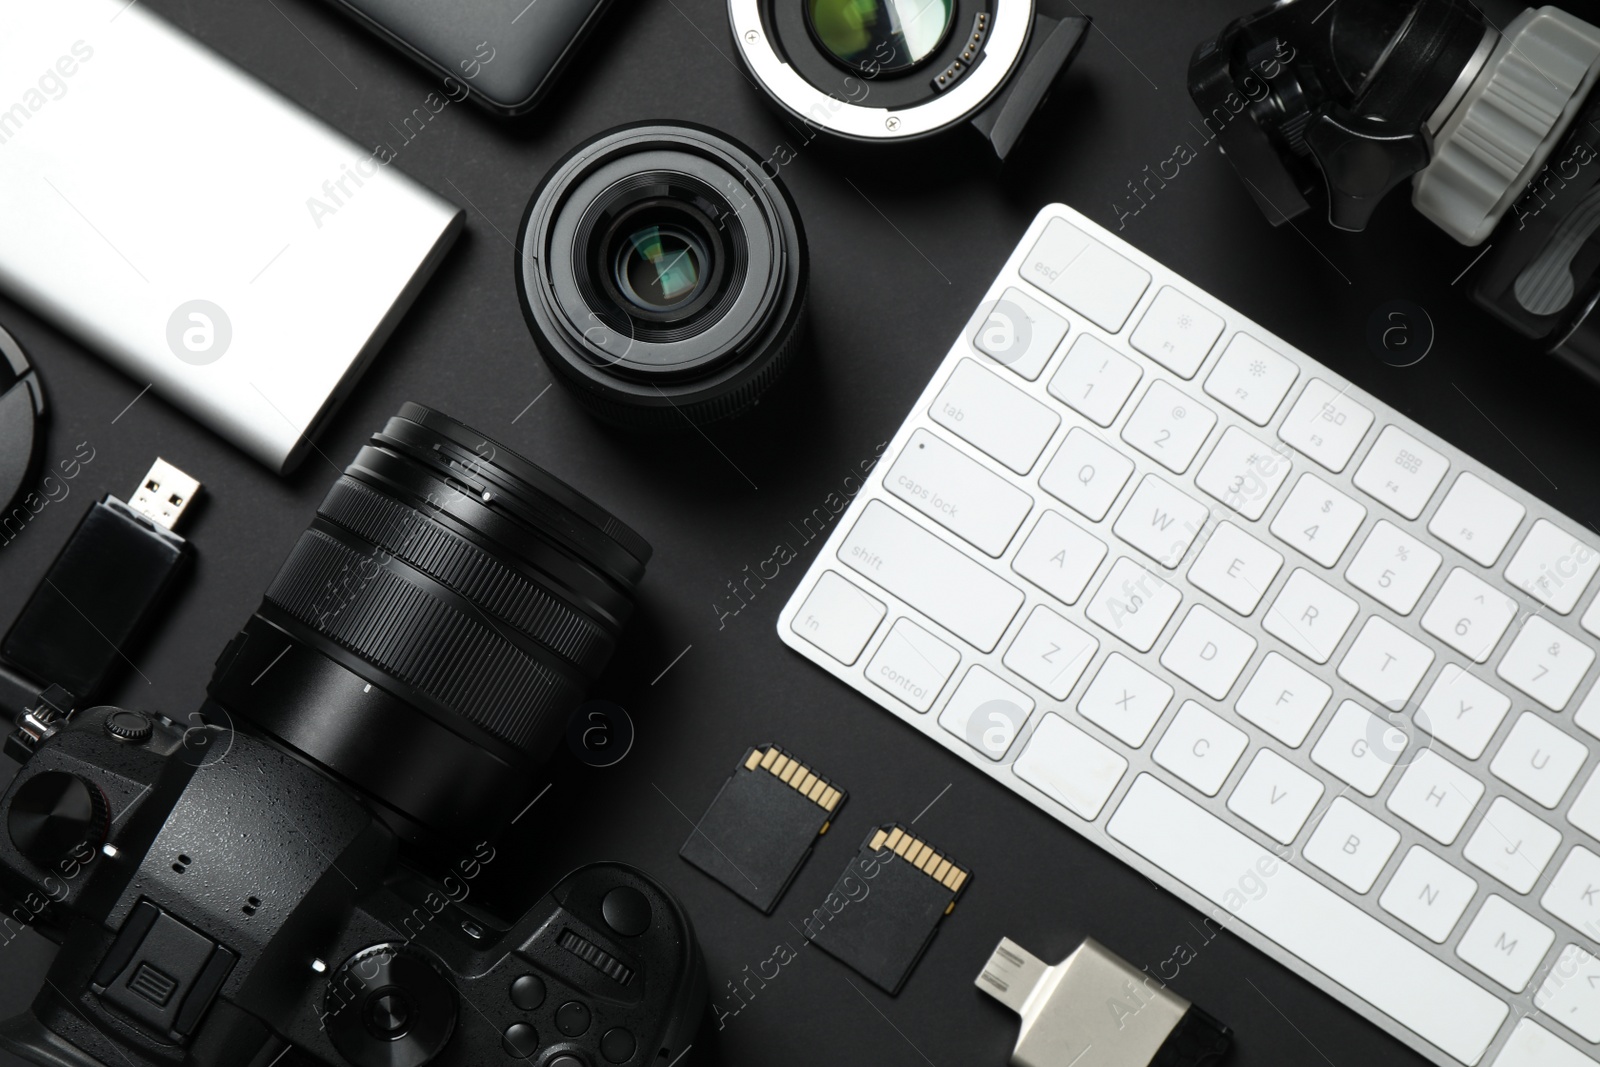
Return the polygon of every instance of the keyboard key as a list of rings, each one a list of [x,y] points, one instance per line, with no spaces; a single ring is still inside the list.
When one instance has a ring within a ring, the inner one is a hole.
[[[1057,700],[1065,700],[1098,649],[1099,641],[1041,604],[1034,608],[1003,659],[1006,666]]]
[[[1596,636],[1600,636],[1600,597],[1597,597],[1590,605],[1582,617],[1580,623],[1587,632]]]
[[[1236,711],[1245,719],[1261,728],[1291,748],[1300,746],[1332,696],[1332,688],[1275,651],[1269,652],[1236,704]]]
[[[1319,971],[1464,1063],[1478,1063],[1509,1013],[1506,1005],[1452,968],[1297,869],[1285,865],[1258,844],[1149,775],[1139,775],[1107,826],[1111,836]],[[1247,896],[1240,886],[1241,876],[1252,872],[1264,883],[1262,891]]]
[[[1066,604],[1075,604],[1107,553],[1106,545],[1055,511],[1045,511],[1013,560],[1013,570]]]
[[[1297,569],[1292,574],[1263,619],[1263,627],[1318,664],[1326,663],[1344,636],[1359,610],[1356,602],[1303,569]]]
[[[1374,616],[1368,619],[1338,667],[1339,676],[1390,710],[1402,711],[1434,660],[1433,650],[1382,618]]]
[[[1554,808],[1564,794],[1587,757],[1588,751],[1585,746],[1532,712],[1523,712],[1489,766],[1492,773],[1547,809]]]
[[[1600,737],[1600,681],[1589,689],[1590,690],[1574,714],[1573,723],[1592,736]]]
[[[1595,658],[1595,651],[1543,618],[1533,616],[1528,618],[1500,662],[1496,672],[1500,677],[1555,712],[1564,709]]]
[[[1241,615],[1247,616],[1252,613],[1281,568],[1283,557],[1231,523],[1223,521],[1212,534],[1188,572],[1188,580]]]
[[[866,677],[919,712],[927,712],[959,664],[960,653],[910,620],[902,618],[896,621],[865,670]]]
[[[1567,944],[1534,997],[1534,1004],[1549,1017],[1591,1042],[1600,1041],[1600,959],[1575,944]]]
[[[1113,531],[1125,541],[1168,569],[1176,568],[1203,527],[1209,515],[1207,507],[1153,475],[1147,475],[1140,483],[1113,527]]]
[[[1600,839],[1600,766],[1597,766],[1576,798],[1567,814],[1568,821],[1591,836]]]
[[[1430,750],[1417,753],[1386,801],[1387,808],[1443,845],[1453,844],[1484,791],[1483,783]]]
[[[873,500],[868,505],[838,550],[839,560],[930,617],[934,621],[986,653],[992,650],[1024,601],[1022,593],[961,552],[880,501]]]
[[[1563,615],[1570,613],[1600,566],[1600,553],[1546,520],[1540,519],[1535,522],[1505,571],[1506,581]]]
[[[1192,378],[1223,331],[1224,325],[1222,318],[1179,291],[1169,286],[1161,289],[1130,337],[1131,346],[1184,379]]]
[[[1518,1022],[1510,1038],[1494,1062],[1493,1067],[1594,1067],[1594,1062],[1529,1018],[1522,1018]]]
[[[1346,580],[1401,616],[1410,614],[1441,564],[1442,558],[1439,553],[1386,520],[1378,520],[1346,572]]]
[[[1312,751],[1312,760],[1366,796],[1374,796],[1400,758],[1407,744],[1407,738],[1402,731],[1353,702],[1346,700],[1340,706]]]
[[[975,325],[971,338],[973,347],[1026,380],[1036,380],[1056,348],[1068,332],[1068,324],[1064,318],[1013,286],[1007,289],[986,316]]]
[[[1454,568],[1420,621],[1425,630],[1478,663],[1486,662],[1518,611],[1517,602],[1461,568]]]
[[[1307,473],[1301,477],[1269,526],[1273,534],[1324,567],[1332,567],[1343,553],[1365,518],[1366,508],[1313,475]]]
[[[1343,797],[1336,797],[1303,850],[1303,858],[1324,870],[1357,893],[1367,893],[1399,843],[1399,833]]]
[[[1372,412],[1342,392],[1320,379],[1313,379],[1307,385],[1279,428],[1280,438],[1334,474],[1343,471],[1374,420]]]
[[[1499,557],[1526,513],[1526,508],[1471,472],[1463,472],[1456,481],[1428,525],[1429,532],[1483,566],[1492,566]]]
[[[1517,892],[1524,895],[1531,890],[1559,847],[1561,836],[1559,832],[1508,799],[1497,797],[1463,850],[1464,858]]]
[[[1172,687],[1119,653],[1112,652],[1077,705],[1079,713],[1131,747],[1137,748],[1143,745],[1153,727],[1174,696]]]
[[[1418,519],[1451,465],[1445,457],[1396,426],[1391,425],[1384,428],[1353,478],[1356,487],[1408,519]]]
[[[1415,724],[1468,759],[1476,760],[1481,756],[1511,706],[1511,700],[1472,674],[1453,664],[1446,664],[1414,716]]]
[[[1322,783],[1270,750],[1264,749],[1258,752],[1228,800],[1228,809],[1284,845],[1293,843],[1324,791]]]
[[[1141,652],[1148,652],[1181,602],[1181,592],[1153,572],[1125,557],[1118,559],[1098,590],[1091,596],[1086,612],[1087,617]]]
[[[826,571],[791,621],[792,631],[846,665],[854,664],[886,613],[885,605],[834,572]]]
[[[1214,699],[1223,699],[1234,684],[1256,649],[1256,641],[1202,604],[1192,608],[1171,639],[1159,662],[1168,669]]]
[[[1196,484],[1205,492],[1251,521],[1260,519],[1273,498],[1290,473],[1292,463],[1288,456],[1270,448],[1236,427],[1228,427],[1197,476]]]
[[[1051,395],[1102,427],[1109,427],[1120,412],[1144,373],[1139,364],[1090,334],[1083,334],[1075,339],[1060,367],[1049,382],[1048,390]]]
[[[1541,907],[1552,915],[1580,931],[1591,932],[1600,927],[1600,857],[1583,846],[1575,846],[1566,857],[1540,900]]]
[[[1443,944],[1471,901],[1477,887],[1476,882],[1421,846],[1413,846],[1408,852],[1379,899],[1380,906],[1436,944]]]
[[[1499,895],[1491,893],[1467,929],[1456,950],[1458,956],[1512,992],[1523,992],[1554,940],[1554,931]]]
[[[946,731],[963,740],[980,754],[993,761],[1001,760],[1025,725],[1035,707],[1032,698],[981,666],[972,666],[948,701],[938,720]]]
[[[1103,519],[1135,468],[1134,462],[1086,430],[1075,427],[1069,432],[1040,480],[1041,488],[1096,523]]]
[[[1258,426],[1267,424],[1298,376],[1298,367],[1290,360],[1249,335],[1241,333],[1231,339],[1204,386],[1206,392]]]
[[[1188,469],[1216,421],[1216,414],[1166,382],[1158,379],[1152,383],[1130,417],[1122,432],[1123,439],[1174,473],[1180,474]]]
[[[1018,474],[1025,474],[1032,468],[1061,421],[1058,414],[970,360],[961,360],[930,408],[930,417],[951,432]]]
[[[1208,796],[1216,795],[1247,746],[1248,738],[1244,733],[1193,701],[1185,701],[1153,753],[1154,761]]]
[[[1020,275],[1111,334],[1119,331],[1151,282],[1148,272],[1061,219],[1052,218],[1020,267]]]
[[[997,558],[1010,542],[1034,504],[1031,496],[925,429],[917,429],[883,480],[886,488],[909,505],[990,556]]]
[[[1054,713],[1044,718],[1013,766],[1019,777],[1084,819],[1093,820],[1097,817],[1127,769],[1128,761],[1111,749]]]

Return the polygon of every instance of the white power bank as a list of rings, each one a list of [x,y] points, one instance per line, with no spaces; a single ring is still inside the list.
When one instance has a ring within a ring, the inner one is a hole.
[[[0,0],[0,287],[280,474],[293,467],[387,337],[459,232],[464,218],[457,208],[130,0]]]

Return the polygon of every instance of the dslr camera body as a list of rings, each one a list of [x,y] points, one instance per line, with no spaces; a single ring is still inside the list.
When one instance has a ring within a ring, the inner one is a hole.
[[[650,550],[637,534],[542,470],[448,418],[410,404],[371,441],[335,485],[254,615],[221,655],[204,706],[184,723],[159,714],[100,706],[75,712],[70,694],[52,687],[22,716],[6,750],[26,762],[0,802],[0,895],[10,898],[0,926],[7,941],[29,923],[62,946],[30,1011],[0,1025],[0,1048],[49,1067],[318,1064],[388,1067],[526,1062],[542,1067],[666,1067],[689,1049],[707,1006],[703,958],[684,909],[642,871],[617,863],[594,863],[570,873],[513,923],[478,908],[473,883],[498,858],[493,840],[526,804],[533,772],[549,757],[584,686],[609,658]]]

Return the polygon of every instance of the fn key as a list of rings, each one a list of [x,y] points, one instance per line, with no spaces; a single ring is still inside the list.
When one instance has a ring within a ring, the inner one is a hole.
[[[885,606],[833,571],[826,571],[791,621],[791,627],[795,633],[847,666],[855,662],[886,614]]]

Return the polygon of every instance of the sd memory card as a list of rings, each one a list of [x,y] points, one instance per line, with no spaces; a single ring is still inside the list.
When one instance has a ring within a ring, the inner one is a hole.
[[[680,856],[765,913],[771,913],[848,794],[773,744],[748,750],[680,851]]]
[[[930,844],[915,837],[898,824],[887,824],[871,831],[827,898],[804,922],[807,938],[890,994],[897,994],[970,879],[970,870]]]

